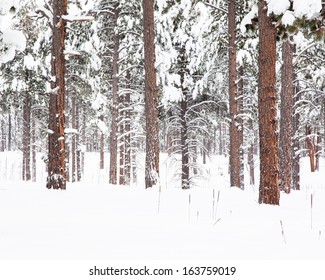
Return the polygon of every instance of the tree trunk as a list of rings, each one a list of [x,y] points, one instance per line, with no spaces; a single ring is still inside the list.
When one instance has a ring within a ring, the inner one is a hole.
[[[100,169],[103,170],[104,168],[104,134],[101,130],[100,132]],[[99,117],[99,120],[103,122],[104,120],[104,116],[102,113]]]
[[[319,132],[317,132],[316,140],[317,138],[316,144],[317,142],[316,146],[315,161],[315,171],[319,171],[320,164],[319,162],[321,151],[321,137]]]
[[[77,181],[79,182],[81,179],[81,159],[80,134],[79,135],[80,127],[80,123],[79,119],[80,115],[80,109],[79,102],[76,102],[76,119],[75,123],[76,127],[75,127],[78,132],[75,137],[76,137],[76,167]]]
[[[65,105],[65,68],[64,45],[66,30],[66,24],[61,15],[67,15],[67,0],[58,0],[53,2],[53,25],[52,48],[52,75],[54,78],[51,83],[52,92],[50,93],[49,114],[49,140],[48,167],[47,188],[52,189],[66,189],[65,151],[65,137],[64,133],[65,123],[64,109]]]
[[[221,122],[219,124],[219,155],[223,155],[224,148],[222,147],[224,146],[223,143],[223,129],[222,125],[223,126]]]
[[[146,126],[146,152],[145,175],[145,187],[149,188],[158,183],[159,171],[159,145],[158,110],[158,89],[156,80],[155,57],[155,45],[154,22],[154,0],[143,0],[142,4],[143,6],[143,25],[144,47],[145,75],[145,104]]]
[[[113,60],[113,71],[112,94],[112,120],[111,124],[110,145],[110,159],[109,180],[109,184],[117,184],[117,148],[118,118],[118,74],[119,70],[118,68],[120,39],[119,34],[115,31],[113,41],[114,45]],[[114,16],[115,26],[117,26],[117,22],[119,15],[119,8],[117,3],[114,8]]]
[[[71,135],[71,182],[76,182],[76,133],[73,132]],[[74,91],[71,91],[71,125],[72,129],[76,129],[76,109],[75,111],[76,105],[76,95]]]
[[[255,165],[254,156],[254,141],[253,139],[249,139],[250,142],[248,150],[248,159],[250,178],[250,183],[251,185],[255,185],[255,174],[254,169]],[[253,120],[250,118],[248,121],[249,130],[250,130],[252,136],[253,134]]]
[[[28,92],[26,92],[25,95],[23,109],[23,180],[27,181],[31,180],[31,169],[30,167],[31,163],[31,147],[30,143],[31,139],[31,126],[30,128],[31,122],[31,98]]]
[[[243,119],[241,116],[237,117],[238,129],[239,146],[240,156],[239,160],[240,162],[240,188],[244,190],[244,138],[244,123]],[[237,111],[238,109],[237,114],[239,115],[243,114],[244,100],[244,69],[242,65],[241,65],[238,70],[238,95],[236,99],[238,104]]]
[[[181,112],[180,119],[181,117],[181,162],[182,160],[181,166],[182,164],[181,171],[182,171],[181,178],[181,183],[182,189],[188,189],[190,188],[189,175],[189,159],[188,138],[188,128],[186,118],[187,106],[187,102],[186,97],[183,97],[182,101],[180,102]]]
[[[281,103],[280,114],[281,118],[280,123],[280,156],[280,189],[288,193],[290,192],[292,183],[292,166],[293,162],[292,153],[292,147],[293,131],[292,127],[293,113],[293,80],[294,76],[293,63],[293,53],[294,47],[288,39],[282,43],[282,72]]]
[[[118,146],[119,148],[119,184],[121,185],[125,185],[125,128],[124,130],[125,122],[125,107],[124,92],[120,93],[118,99],[119,97],[119,142]]]
[[[310,160],[310,168],[311,172],[315,172],[315,141],[314,136],[311,136],[312,132],[313,132],[311,127],[310,125],[306,125],[306,143],[308,151],[308,153]]]
[[[192,146],[193,153],[192,151],[193,155],[192,164],[193,164],[192,168],[193,170],[193,174],[196,175],[198,174],[197,159],[197,142],[194,138],[193,140],[193,148]]]
[[[300,149],[299,136],[300,116],[298,112],[293,113],[293,133],[294,131],[293,140],[292,154],[293,162],[293,189],[298,190],[300,190],[300,155],[299,151]],[[295,88],[295,97],[294,99],[296,105],[300,99],[299,93],[300,89],[299,90],[299,85],[298,82]]]
[[[12,147],[11,148],[12,136],[12,123],[11,114],[11,110],[9,110],[8,115],[8,151],[11,151]]]
[[[228,53],[229,57],[229,103],[230,125],[230,145],[229,158],[230,180],[230,185],[231,187],[235,186],[240,188],[241,184],[240,179],[240,145],[238,123],[237,117],[238,111],[237,97],[236,80],[237,78],[236,61],[236,10],[235,1],[231,0],[228,0],[228,22],[229,44],[229,49]]]
[[[31,142],[32,160],[32,181],[35,182],[36,180],[36,171],[37,167],[36,158],[36,119],[35,121],[36,117],[35,112],[33,112],[31,118],[32,119],[31,124],[31,138],[32,144]]]
[[[71,141],[71,137],[68,133],[66,136],[65,147],[65,155],[66,181],[69,182],[70,182],[71,178],[70,173],[71,168],[70,167],[71,161],[70,156],[71,158],[71,151],[72,147],[70,147]],[[71,111],[70,96],[69,97],[66,93],[65,100],[65,106],[67,113],[66,115],[65,113],[65,123],[66,127],[70,127],[71,125],[70,113],[69,112]]]
[[[279,205],[280,196],[279,191],[279,168],[278,147],[277,124],[276,89],[276,73],[275,69],[276,63],[276,29],[272,22],[271,18],[267,16],[267,6],[265,0],[258,0],[259,31],[259,68],[258,91],[259,134],[260,146],[260,176],[259,199],[259,203]]]
[[[84,174],[85,158],[85,152],[87,151],[86,132],[86,103],[83,103],[82,108],[82,123],[81,134],[82,140],[83,150],[80,150],[81,156],[81,163],[80,174]]]
[[[127,80],[128,88],[125,93],[125,97],[124,101],[126,109],[125,110],[125,139],[124,137],[125,145],[125,163],[124,161],[125,184],[129,185],[130,184],[131,172],[131,98],[130,85],[131,81],[130,72],[128,71],[126,76]]]
[[[202,163],[205,164],[206,164],[206,156],[207,146],[207,142],[205,138],[203,140],[202,155]]]
[[[4,152],[6,148],[6,140],[5,127],[5,123],[3,119],[1,119],[1,152]]]

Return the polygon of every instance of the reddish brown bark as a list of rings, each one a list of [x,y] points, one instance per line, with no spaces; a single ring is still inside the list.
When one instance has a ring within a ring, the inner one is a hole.
[[[146,126],[146,152],[145,175],[145,187],[150,188],[158,182],[159,170],[159,159],[158,114],[158,91],[156,79],[155,58],[155,49],[154,18],[154,0],[143,0],[142,4],[143,6],[143,24],[144,46],[145,74],[145,104]]]
[[[52,80],[51,85],[52,91],[50,95],[49,112],[49,140],[48,167],[47,188],[52,189],[66,189],[65,151],[65,137],[64,133],[65,123],[64,109],[65,105],[65,67],[64,46],[66,31],[66,24],[61,15],[67,15],[67,0],[58,0],[53,2],[53,25],[52,48]]]
[[[276,63],[276,29],[272,22],[271,18],[267,16],[267,6],[265,0],[258,0],[259,31],[259,68],[258,91],[259,134],[260,144],[260,176],[259,199],[259,203],[279,205],[280,196],[279,191],[279,168],[278,147],[277,124],[276,89],[276,73],[275,69]]]

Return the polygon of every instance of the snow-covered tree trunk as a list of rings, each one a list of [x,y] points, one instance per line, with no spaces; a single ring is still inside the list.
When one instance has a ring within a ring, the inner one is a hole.
[[[53,2],[53,24],[52,47],[52,77],[51,86],[52,90],[50,94],[49,113],[49,135],[48,158],[48,167],[47,188],[52,189],[66,189],[66,178],[65,155],[65,137],[64,133],[65,125],[65,117],[64,113],[65,103],[65,62],[64,51],[65,47],[66,24],[62,17],[62,16],[67,14],[67,0],[58,0]]]
[[[276,29],[271,19],[267,14],[267,6],[265,0],[258,0],[258,7],[259,29],[259,58],[258,101],[259,127],[260,153],[260,175],[259,198],[259,203],[279,205],[280,196],[279,191],[279,168],[278,147],[277,124],[276,87]]]
[[[145,175],[145,187],[150,188],[158,182],[159,170],[159,139],[158,116],[158,89],[156,80],[155,57],[155,44],[154,21],[154,0],[142,0],[143,10],[143,25],[144,47],[145,75],[145,104],[146,126],[146,152]]]

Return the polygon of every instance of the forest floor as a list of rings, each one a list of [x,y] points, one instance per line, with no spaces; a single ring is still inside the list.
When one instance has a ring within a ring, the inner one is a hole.
[[[107,169],[98,173],[98,153],[90,153],[86,155],[85,177],[81,183],[68,183],[66,191],[46,190],[45,183],[46,173],[39,157],[38,162],[38,179],[36,183],[20,181],[21,153],[8,153],[0,153],[0,259],[166,259],[296,259],[325,259],[325,161],[321,161],[321,171],[313,174],[308,171],[308,159],[302,159],[301,190],[287,194],[281,193],[280,206],[258,205],[258,187],[249,184],[244,191],[229,187],[227,171],[227,159],[222,156],[215,156],[205,165],[206,169],[195,187],[187,191],[180,189],[175,179],[175,165],[165,161],[166,155],[161,156],[161,187],[145,190],[142,180],[131,186],[112,186],[107,183]],[[140,165],[140,179],[143,170]]]

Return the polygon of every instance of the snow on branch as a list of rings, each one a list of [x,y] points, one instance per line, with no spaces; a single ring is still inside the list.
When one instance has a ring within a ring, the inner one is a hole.
[[[95,18],[92,16],[86,16],[76,15],[78,16],[74,15],[63,15],[62,18],[63,19],[67,21],[68,22],[90,22],[94,20]]]
[[[65,50],[64,53],[65,56],[79,56],[82,54],[78,51],[68,50]]]
[[[220,7],[209,3],[205,1],[202,3],[205,4],[207,6],[222,12],[226,14],[228,14],[228,11]]]

